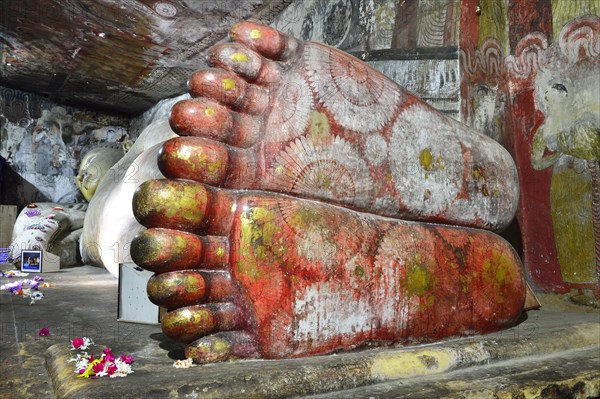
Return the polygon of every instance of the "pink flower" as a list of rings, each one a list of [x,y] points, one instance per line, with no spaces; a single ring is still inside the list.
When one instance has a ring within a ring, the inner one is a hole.
[[[46,326],[39,331],[39,336],[42,337],[51,336],[50,331]]]
[[[118,367],[113,363],[109,363],[108,367],[107,368],[107,374],[110,376],[114,374],[118,369]]]
[[[130,364],[134,362],[132,355],[121,355],[119,359],[124,363],[126,364]]]
[[[94,373],[99,373],[103,371],[104,369],[105,364],[102,362],[95,364],[92,367],[92,371],[93,369]]]
[[[104,356],[104,360],[110,362],[114,362],[115,360],[115,358],[110,348],[105,348],[103,351]]]
[[[77,349],[77,348],[81,347],[84,343],[84,342],[83,338],[79,337],[74,339],[73,339],[72,343],[73,347]]]

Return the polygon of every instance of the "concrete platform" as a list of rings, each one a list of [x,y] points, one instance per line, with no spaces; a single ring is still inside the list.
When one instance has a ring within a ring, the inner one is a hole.
[[[439,343],[406,348],[374,348],[357,352],[283,361],[249,360],[178,369],[172,367],[174,359],[183,358],[183,347],[163,336],[159,326],[117,322],[117,280],[102,269],[85,266],[42,275],[54,286],[43,290],[47,297],[30,307],[28,300],[5,292],[0,292],[0,398],[315,398],[600,398],[600,313],[598,309],[576,305],[554,295],[541,295],[542,310],[528,312],[527,319],[512,329],[484,336],[448,340]],[[134,373],[125,378],[102,378],[94,380],[77,378],[68,359],[74,355],[68,348],[71,338],[87,335],[97,343],[92,352],[99,353],[106,346],[112,347],[114,354],[129,353],[135,357]],[[50,329],[51,337],[38,337],[42,326]],[[9,270],[9,265],[1,265],[2,270]],[[10,279],[0,278],[1,285]]]

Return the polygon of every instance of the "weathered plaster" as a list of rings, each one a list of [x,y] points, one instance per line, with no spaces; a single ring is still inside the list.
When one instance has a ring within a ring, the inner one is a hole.
[[[491,32],[480,18],[477,32],[469,32],[471,39],[478,36],[481,44],[477,49],[469,48],[466,39],[461,48],[461,67],[465,75],[461,85],[464,121],[503,143],[513,155],[519,167],[521,198],[518,220],[523,241],[525,265],[531,279],[539,288],[560,292],[595,292],[598,298],[600,287],[600,226],[598,206],[600,199],[598,168],[600,129],[600,70],[600,22],[595,1],[552,1],[552,9],[549,2],[510,0],[507,15],[493,16],[492,20],[507,21],[510,44],[501,29],[494,37],[483,38]]]
[[[6,159],[7,167],[14,176],[11,183],[7,177],[6,192],[2,194],[3,202],[16,204],[22,207],[28,203],[40,200],[63,203],[82,201],[74,182],[81,159],[91,149],[114,143],[123,143],[130,139],[127,130],[128,120],[124,118],[57,104],[35,94],[0,87],[0,125],[1,137],[0,156]],[[34,194],[25,189],[21,186],[31,186]]]

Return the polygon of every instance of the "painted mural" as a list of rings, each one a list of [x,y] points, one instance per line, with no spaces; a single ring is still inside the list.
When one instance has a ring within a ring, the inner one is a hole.
[[[564,290],[594,288],[597,295],[600,278],[600,196],[599,185],[600,135],[600,18],[596,16],[581,16],[565,25],[554,42],[542,33],[531,33],[521,40],[514,55],[508,57],[506,61],[510,76],[514,102],[513,108],[528,106],[536,111],[535,119],[515,125],[515,142],[522,172],[524,229],[533,228],[532,218],[541,216],[548,222],[544,229],[554,241],[553,251],[539,251],[545,243],[535,241],[530,243],[531,273],[544,286],[552,286]],[[553,259],[540,259],[544,256],[553,255]],[[538,202],[532,200],[543,193]],[[545,214],[539,215],[542,207]],[[552,269],[555,276],[549,276]]]
[[[465,122],[499,141],[511,151],[519,168],[521,196],[518,218],[523,244],[523,254],[528,275],[537,288],[562,293],[569,293],[572,299],[587,304],[597,304],[600,297],[600,188],[599,173],[600,143],[600,2],[596,0],[582,1],[532,1],[514,0],[499,2],[494,10],[489,1],[476,2],[468,0],[463,3],[463,24],[470,27],[461,38],[461,68],[464,74],[461,85],[463,118]],[[477,4],[482,15],[475,26],[467,24],[466,13],[472,13]]]
[[[504,61],[505,55],[501,44],[497,39],[490,37],[482,43],[476,51],[460,51],[460,63],[462,72],[461,93],[461,109],[464,122],[509,148],[511,147],[509,142],[510,138],[505,133],[509,92]]]
[[[123,144],[129,142],[128,119],[57,104],[43,97],[31,93],[0,87],[0,154],[4,159],[13,176],[13,181],[5,182],[2,195],[3,203],[15,203],[21,208],[28,203],[44,201],[67,203],[77,202],[83,200],[75,184],[75,178],[82,157],[93,148],[114,143]]]
[[[396,1],[390,0],[361,0],[357,1],[345,0],[327,1],[308,0],[300,2],[293,2],[276,20],[273,24],[277,29],[306,41],[317,41],[346,50],[382,49],[391,47],[395,24],[396,12]]]

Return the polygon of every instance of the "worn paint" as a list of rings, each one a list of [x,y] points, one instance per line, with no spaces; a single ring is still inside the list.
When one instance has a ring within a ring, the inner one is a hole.
[[[503,31],[490,38],[489,28],[479,26],[480,48],[475,52],[465,49],[461,60],[466,78],[463,84],[465,119],[471,125],[483,127],[512,151],[520,171],[521,198],[519,216],[527,269],[538,287],[559,292],[593,289],[598,297],[600,282],[599,250],[600,230],[596,228],[594,205],[600,197],[595,180],[600,139],[598,125],[599,106],[598,55],[595,45],[598,35],[599,18],[597,1],[532,1],[510,0],[508,14],[510,50],[505,47]],[[481,191],[493,197],[499,194],[487,181],[480,184]],[[491,17],[500,22],[506,18],[505,10]]]
[[[587,16],[573,20],[563,27],[553,27],[560,32],[558,43],[547,42],[541,47],[535,47],[541,38],[539,33],[525,38],[519,46],[534,49],[537,57],[551,60],[528,70],[523,68],[522,55],[507,58],[513,83],[521,94],[516,103],[538,112],[538,120],[523,121],[517,125],[524,130],[514,138],[521,152],[516,155],[522,164],[527,163],[523,178],[530,183],[523,186],[522,225],[525,236],[532,235],[537,239],[527,239],[525,249],[529,262],[527,266],[540,286],[557,291],[567,291],[572,287],[595,287],[596,294],[600,285],[600,227],[594,204],[600,203],[594,198],[600,198],[596,174],[598,160],[600,156],[600,125],[599,58],[592,41],[599,33],[600,20],[599,16]],[[537,224],[540,219],[545,225]]]
[[[431,349],[432,350],[421,350],[393,355],[383,355],[374,359],[371,366],[371,374],[378,379],[395,380],[393,379],[414,377],[447,371],[454,365],[456,361],[453,355],[447,351]]]
[[[81,202],[83,199],[74,181],[82,160],[90,151],[102,147],[113,147],[123,153],[121,142],[127,142],[130,138],[126,127],[129,123],[125,118],[81,108],[77,108],[56,104],[36,94],[0,87],[0,155],[6,160],[8,165],[15,175],[14,179],[20,177],[22,181],[11,181],[12,189],[2,193],[3,203],[16,203],[20,209],[31,202],[48,201],[64,203]],[[102,171],[106,172],[110,165],[99,163],[88,170],[97,185]],[[28,188],[23,181],[35,187],[36,189]]]
[[[230,79],[223,79],[222,81],[222,85],[223,89],[227,91],[235,89],[236,85],[234,80]]]
[[[520,314],[524,299],[524,284],[519,271],[519,261],[506,242],[493,234],[480,230],[403,221],[408,218],[492,228],[504,226],[512,218],[516,206],[515,169],[509,155],[497,143],[440,114],[363,63],[322,45],[305,43],[304,47],[270,28],[242,22],[231,30],[236,46],[246,45],[267,58],[280,58],[298,68],[282,68],[275,77],[283,80],[271,86],[267,115],[254,116],[265,99],[229,97],[223,102],[248,115],[249,124],[267,122],[250,147],[258,159],[257,174],[249,177],[240,162],[230,162],[228,170],[247,191],[208,189],[207,198],[197,199],[201,209],[191,217],[182,217],[163,201],[180,203],[184,215],[195,196],[185,193],[184,180],[164,180],[143,184],[133,202],[139,221],[149,227],[178,224],[179,230],[217,232],[229,240],[230,254],[227,266],[235,287],[233,307],[246,323],[243,331],[256,346],[259,355],[268,358],[292,357],[326,353],[371,342],[420,341],[500,329],[513,323]],[[163,327],[165,334],[185,342],[224,329],[199,316],[207,310],[202,304],[173,310]],[[209,96],[223,91],[199,84],[210,77],[228,78],[232,75],[215,69],[195,73],[190,86],[194,95]],[[494,184],[501,194],[492,201],[482,193],[481,182],[491,175],[490,165],[499,167],[502,177]],[[187,126],[188,117],[200,126],[203,117],[182,113],[176,115],[176,125]],[[385,148],[387,155],[366,155],[368,147]],[[497,250],[507,261],[486,263]],[[420,203],[425,192],[440,206]],[[214,59],[230,50],[226,45],[215,49]],[[232,348],[232,355],[248,356],[247,350]],[[252,28],[263,32],[260,40],[252,39]],[[433,368],[436,360],[424,355],[423,362]],[[228,197],[233,202],[220,205],[219,197]],[[311,200],[265,192],[278,191]],[[416,169],[406,169],[405,160],[413,162]],[[205,161],[191,156],[187,162],[200,163]],[[156,198],[164,195],[164,201],[149,199],[154,190]],[[179,177],[181,171],[175,168],[170,178]],[[501,304],[494,300],[497,295],[506,298]],[[498,264],[514,271],[500,272]],[[199,136],[210,137],[208,133],[198,129]],[[282,129],[270,129],[280,121]],[[189,182],[191,191],[201,190]],[[244,80],[231,77],[240,86]],[[473,278],[460,281],[463,274]],[[288,82],[297,88],[290,92]],[[419,199],[409,197],[417,191]]]
[[[553,37],[555,41],[559,39],[561,29],[575,18],[585,15],[593,15],[600,16],[600,0],[587,0],[583,1],[563,0],[551,0],[552,13]]]
[[[479,30],[479,47],[488,36],[497,39],[506,53],[508,50],[508,37],[507,12],[509,0],[482,0],[478,2],[482,12],[478,18]]]

